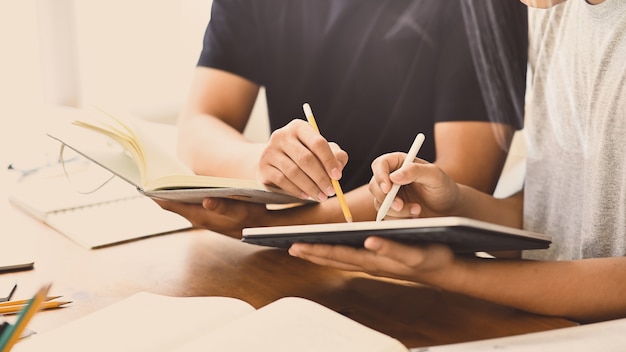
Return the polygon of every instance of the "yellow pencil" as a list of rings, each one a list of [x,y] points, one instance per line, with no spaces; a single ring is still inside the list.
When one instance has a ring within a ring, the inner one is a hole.
[[[334,188],[335,192],[340,204],[344,217],[347,222],[352,222],[352,216],[346,201],[342,190],[338,181],[331,178],[331,182]],[[317,132],[321,134],[318,127],[314,117],[311,109],[308,103],[303,104],[303,109],[308,122]]]
[[[25,303],[23,304],[17,304],[5,306],[0,307],[0,314],[14,314],[19,312],[29,304]],[[71,303],[71,301],[46,301],[41,303],[39,307],[40,310],[47,309],[58,308],[64,305]]]
[[[24,307],[17,319],[14,325],[10,325],[0,336],[0,352],[8,352],[20,337],[26,326],[36,312],[40,309],[41,305],[46,297],[50,287],[49,284],[42,287],[37,293]]]
[[[20,300],[8,301],[0,302],[0,307],[5,307],[9,306],[22,305],[26,304],[32,299],[24,299]],[[44,301],[50,301],[61,297],[63,296],[49,296],[44,298]]]

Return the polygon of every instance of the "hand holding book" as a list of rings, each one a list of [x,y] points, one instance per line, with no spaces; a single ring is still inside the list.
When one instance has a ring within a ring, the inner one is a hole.
[[[82,117],[62,126],[56,126],[48,135],[103,167],[136,187],[143,194],[149,197],[191,203],[200,203],[205,197],[220,197],[269,204],[303,203],[303,200],[265,187],[254,180],[239,179],[200,175],[196,175],[170,152],[160,147],[159,143],[142,128],[147,123],[121,112],[114,115],[100,111],[84,111]]]

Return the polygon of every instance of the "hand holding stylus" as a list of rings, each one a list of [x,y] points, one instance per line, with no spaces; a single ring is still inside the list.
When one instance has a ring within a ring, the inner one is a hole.
[[[400,186],[399,184],[393,184],[392,188],[386,196],[377,213],[376,221],[381,221],[387,214],[390,208],[392,203],[396,196],[399,190]],[[405,159],[401,167],[402,168],[413,162],[423,143],[425,138],[424,134],[419,133],[416,137],[412,145],[409,150]]]

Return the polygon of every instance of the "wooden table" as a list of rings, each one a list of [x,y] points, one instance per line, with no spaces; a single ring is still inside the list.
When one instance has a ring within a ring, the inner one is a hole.
[[[359,322],[396,338],[409,347],[425,346],[491,338],[571,326],[572,322],[563,319],[538,316],[420,285],[374,278],[363,274],[342,272],[321,267],[290,256],[282,250],[253,246],[225,236],[204,230],[194,230],[154,237],[95,250],[84,249],[50,228],[7,206],[0,209],[5,226],[10,218],[8,231],[14,236],[27,236],[33,247],[36,262],[34,270],[0,274],[0,280],[15,280],[19,287],[13,299],[30,297],[43,283],[53,282],[51,294],[60,295],[74,302],[66,308],[44,311],[36,315],[28,328],[42,333],[141,291],[177,296],[229,296],[243,299],[258,308],[284,296],[301,296],[318,302],[344,314]]]

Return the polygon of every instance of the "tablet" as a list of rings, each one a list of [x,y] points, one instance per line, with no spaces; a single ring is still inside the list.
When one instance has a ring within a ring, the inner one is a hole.
[[[437,217],[433,218],[405,219],[395,220],[320,224],[247,228],[243,229],[243,242],[259,245],[281,248],[287,248],[293,243],[317,243],[345,245],[355,247],[362,247],[365,239],[370,236],[386,237],[401,242],[411,244],[439,243],[446,244],[455,252],[465,253],[488,251],[545,249],[551,245],[551,236],[461,217]]]

